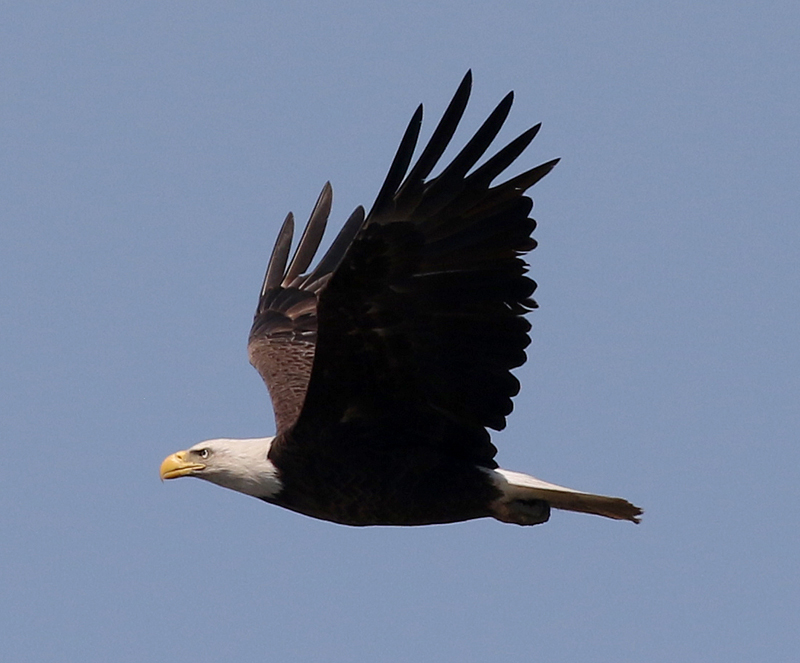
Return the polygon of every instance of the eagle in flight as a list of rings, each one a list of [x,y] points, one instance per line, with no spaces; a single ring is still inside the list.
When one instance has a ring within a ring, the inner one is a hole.
[[[541,126],[532,127],[476,167],[501,128],[511,108],[514,93],[509,93],[450,163],[436,177],[429,176],[452,139],[470,97],[471,72],[467,73],[416,163],[411,164],[422,121],[422,105],[415,111],[370,213],[358,206],[322,258],[310,269],[331,209],[332,188],[326,183],[290,260],[294,221],[290,212],[281,228],[267,268],[249,338],[249,359],[268,387],[275,414],[276,436],[251,439],[212,439],[166,457],[161,466],[161,479],[194,476],[312,517],[349,525],[427,525],[487,517],[524,526],[547,522],[552,507],[638,522],[642,510],[623,499],[577,491],[498,467],[488,429],[502,430],[521,386],[511,371],[525,363],[530,326],[524,315],[536,306],[524,255],[535,247],[532,200],[524,194],[556,165],[557,158],[500,183],[494,182],[528,146]]]

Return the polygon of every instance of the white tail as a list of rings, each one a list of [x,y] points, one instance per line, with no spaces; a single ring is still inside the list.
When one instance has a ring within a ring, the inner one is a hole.
[[[620,520],[629,520],[637,524],[643,512],[640,508],[621,498],[586,493],[543,481],[526,474],[502,469],[489,471],[497,487],[502,491],[503,495],[493,506],[496,518],[503,521],[521,524],[537,524],[531,521],[530,503],[536,500],[544,501],[554,508],[597,515]],[[536,511],[541,514],[541,506]],[[536,522],[544,522],[545,518]]]

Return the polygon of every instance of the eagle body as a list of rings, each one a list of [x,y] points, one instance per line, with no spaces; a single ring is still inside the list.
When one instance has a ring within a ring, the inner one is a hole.
[[[547,521],[552,507],[638,522],[641,510],[622,499],[580,492],[498,467],[488,429],[502,430],[521,386],[511,371],[525,363],[530,327],[525,314],[537,306],[523,256],[535,247],[531,199],[524,193],[556,165],[555,159],[495,185],[495,180],[529,146],[540,126],[534,126],[477,166],[510,112],[513,94],[506,96],[460,152],[435,178],[430,176],[454,134],[469,97],[472,77],[468,72],[416,162],[411,165],[421,125],[422,107],[414,114],[371,211],[356,208],[322,258],[311,268],[331,209],[333,189],[326,183],[290,261],[295,218],[289,213],[279,233],[262,286],[248,344],[249,358],[270,390],[277,430],[275,437],[246,440],[209,440],[167,457],[161,467],[162,479],[193,475],[315,518],[351,525],[420,525],[455,522],[486,517],[527,526]]]
[[[276,496],[262,499],[309,516],[348,525],[421,525],[457,522],[491,515],[490,504],[501,495],[488,474],[467,459],[455,459],[436,449],[396,440],[397,432],[386,431],[386,436],[377,439],[354,428],[345,440],[323,440],[326,447],[339,450],[335,453],[309,455],[296,452],[291,444],[281,445],[291,451],[270,454],[282,480],[282,489]]]

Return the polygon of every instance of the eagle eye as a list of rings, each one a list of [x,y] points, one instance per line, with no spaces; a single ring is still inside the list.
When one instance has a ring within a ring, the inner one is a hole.
[[[210,455],[210,452],[208,448],[204,448],[197,451],[196,452],[199,457],[203,459],[207,459]]]

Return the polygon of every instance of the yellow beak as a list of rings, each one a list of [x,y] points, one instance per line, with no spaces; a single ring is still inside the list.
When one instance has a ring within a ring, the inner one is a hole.
[[[160,467],[160,475],[162,480],[176,478],[192,474],[205,468],[204,464],[191,461],[187,459],[188,451],[180,451],[165,458]]]

